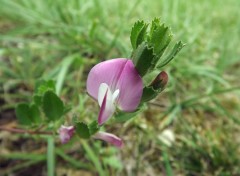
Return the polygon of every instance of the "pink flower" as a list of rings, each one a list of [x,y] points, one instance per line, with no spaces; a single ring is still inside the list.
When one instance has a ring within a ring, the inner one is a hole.
[[[87,90],[90,96],[91,96],[98,101],[100,108],[98,119],[98,124],[101,125],[109,119],[114,113],[117,106],[121,110],[127,112],[131,112],[135,110],[138,106],[140,102],[142,96],[143,88],[143,83],[142,79],[135,68],[133,63],[131,60],[123,58],[114,59],[102,62],[93,67],[90,72],[88,76],[87,83]]]
[[[74,126],[67,126],[69,127],[62,125],[61,126],[59,130],[59,134],[60,140],[62,144],[66,143],[70,140],[74,133]]]
[[[107,142],[111,144],[116,146],[116,147],[120,148],[124,145],[123,144],[122,140],[118,137],[110,133],[103,132],[100,132],[96,133],[94,137],[95,139],[99,139]]]

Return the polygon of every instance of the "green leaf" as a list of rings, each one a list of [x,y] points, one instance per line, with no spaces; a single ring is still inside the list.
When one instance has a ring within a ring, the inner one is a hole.
[[[174,58],[178,53],[185,45],[180,41],[177,43],[176,43],[174,47],[167,57],[165,58],[157,64],[157,68],[161,68],[168,64],[173,58],[174,60]]]
[[[149,42],[154,49],[154,53],[159,57],[161,57],[165,50],[169,44],[172,38],[172,35],[168,27],[167,28],[164,24],[160,24],[160,20],[158,24],[154,23],[157,26],[153,27],[155,28],[152,32],[151,36],[148,37],[150,38]]]
[[[49,120],[53,120],[54,121],[60,119],[60,118],[64,113],[64,107],[63,103],[59,97],[54,93],[52,91],[48,91],[44,93],[43,98],[43,110],[46,116]]]
[[[25,125],[29,125],[36,124],[41,122],[41,117],[40,112],[37,106],[34,104],[30,106],[29,104],[23,103],[21,104],[19,104],[16,109],[16,113],[17,119],[18,119],[20,124]]]
[[[30,112],[28,112],[32,115],[31,116],[32,123],[37,124],[41,123],[41,121],[42,121],[40,112],[38,106],[34,104],[33,103],[30,107]]]
[[[90,136],[90,131],[88,127],[88,125],[86,125],[86,124],[82,122],[78,122],[77,124],[76,122],[75,128],[76,126],[76,131],[79,137],[81,138],[88,139]]]
[[[97,120],[94,120],[93,122],[88,125],[89,130],[91,135],[92,135],[99,131],[100,127],[99,128]]]
[[[54,92],[55,92],[56,88],[55,87],[55,81],[51,80],[46,80],[48,81],[44,80],[40,80],[39,82],[38,80],[35,86],[35,93],[39,95],[43,95],[45,92],[50,90]]]
[[[139,44],[140,45],[143,42],[145,38],[146,32],[148,26],[149,25],[143,22],[145,21],[137,21],[134,25],[132,29],[130,38],[133,49],[135,50]]]
[[[16,115],[18,120],[20,124],[25,125],[31,125],[32,123],[30,111],[29,105],[25,103],[21,103],[23,104],[19,104],[17,107],[15,113],[16,111]]]
[[[149,46],[152,46],[153,48],[154,53],[156,56],[152,61],[152,67],[151,69],[155,68],[155,67],[157,63],[160,59],[166,49],[171,41],[172,37],[172,34],[169,28],[170,27],[165,26],[164,24],[160,23],[160,19],[157,18],[152,21],[152,22],[150,31],[148,36],[148,40]]]
[[[42,96],[38,95],[34,95],[33,98],[34,103],[39,106],[42,106]]]
[[[151,67],[152,61],[154,58],[155,57],[153,53],[153,48],[149,48],[146,42],[145,42],[138,46],[138,47],[135,51],[133,55],[133,62],[140,75],[143,76],[148,72],[150,67]]]
[[[148,38],[149,37],[151,37],[153,33],[160,25],[160,19],[158,18],[154,18],[151,23],[149,34]]]
[[[172,33],[169,27],[162,23],[161,23],[159,18],[155,18],[151,23],[150,30],[147,30],[149,25],[149,24],[144,23],[144,21],[139,21],[135,23],[132,29],[131,33],[131,37],[130,37],[133,49],[132,56],[133,61],[135,66],[139,72],[141,77],[142,76],[143,76],[150,71],[154,70],[156,67],[168,64],[175,56],[180,50],[183,46],[181,42],[178,42],[175,46],[171,53],[162,61],[161,62],[161,58],[165,51],[169,45],[172,39]]]

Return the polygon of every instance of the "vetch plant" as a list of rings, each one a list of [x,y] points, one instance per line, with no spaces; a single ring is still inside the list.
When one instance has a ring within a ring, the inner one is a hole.
[[[172,49],[166,55],[165,51],[172,39],[172,34],[169,28],[163,24],[156,18],[150,24],[143,21],[139,21],[135,23],[132,29],[130,38],[133,50],[130,58],[120,58],[110,59],[97,64],[90,70],[87,78],[86,85],[87,92],[94,100],[98,102],[99,108],[98,116],[89,123],[79,121],[78,117],[73,117],[71,123],[65,119],[66,114],[71,110],[71,107],[65,105],[61,99],[56,93],[55,82],[51,80],[39,82],[36,86],[32,102],[19,104],[16,108],[16,115],[20,124],[25,128],[12,129],[2,128],[0,129],[20,133],[39,134],[50,135],[49,142],[50,149],[53,150],[53,139],[58,132],[60,142],[64,144],[70,141],[76,133],[80,138],[87,139],[91,138],[103,140],[119,148],[124,146],[122,139],[108,132],[100,131],[100,128],[107,123],[111,123],[110,118],[120,121],[126,121],[135,116],[146,108],[146,103],[156,97],[164,88],[168,81],[168,76],[166,72],[161,69],[170,62],[184,46],[181,41],[176,43]]]
[[[105,61],[98,64],[92,68],[88,76],[87,83],[87,90],[89,94],[93,99],[97,100],[100,107],[98,118],[98,125],[103,125],[115,112],[117,107],[123,113],[116,114],[116,118],[121,119],[121,115],[129,114],[129,119],[137,114],[143,108],[145,103],[156,97],[165,87],[168,81],[168,76],[166,72],[161,71],[162,67],[168,64],[182,48],[183,46],[182,42],[177,42],[171,52],[162,59],[161,58],[164,52],[170,43],[172,35],[168,27],[163,24],[161,24],[159,19],[154,19],[150,25],[142,21],[137,21],[132,29],[130,40],[131,39],[133,50],[131,58],[118,58]],[[122,145],[122,140],[114,135],[107,133],[100,132],[96,135],[100,139],[104,140],[118,147]],[[152,81],[149,84],[148,80]]]

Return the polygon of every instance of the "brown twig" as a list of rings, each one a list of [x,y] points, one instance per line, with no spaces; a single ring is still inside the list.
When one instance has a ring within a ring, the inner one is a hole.
[[[30,134],[40,134],[51,135],[54,133],[47,131],[34,131],[22,129],[16,128],[9,128],[1,126],[0,127],[0,131],[6,131],[14,133],[18,133],[25,134],[25,133]]]

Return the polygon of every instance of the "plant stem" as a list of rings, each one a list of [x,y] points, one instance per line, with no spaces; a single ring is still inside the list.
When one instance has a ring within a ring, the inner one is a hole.
[[[0,131],[6,131],[14,133],[18,133],[25,134],[23,133],[32,134],[41,134],[48,135],[52,135],[53,133],[49,131],[40,131],[36,130],[34,131],[22,129],[16,128],[9,128],[1,126],[0,127]]]
[[[54,176],[55,168],[55,147],[54,138],[53,136],[49,136],[47,139],[48,146],[47,147],[47,175],[50,176]]]
[[[98,175],[101,176],[105,176],[106,174],[103,169],[100,162],[98,157],[97,157],[95,153],[90,147],[83,139],[82,141],[82,145],[87,154],[87,155],[93,163],[96,168],[97,172],[98,170]]]

